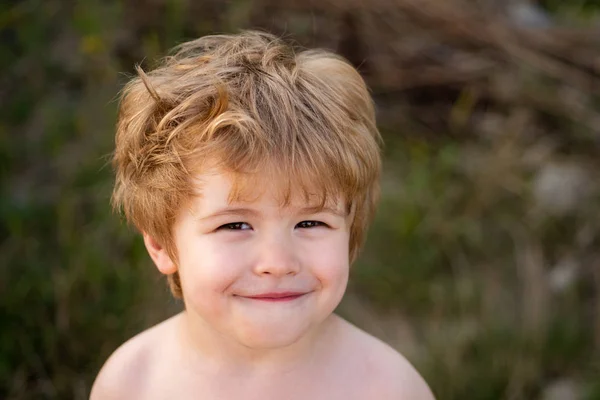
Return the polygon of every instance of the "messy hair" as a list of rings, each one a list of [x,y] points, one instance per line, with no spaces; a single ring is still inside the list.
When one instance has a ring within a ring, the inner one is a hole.
[[[373,103],[363,79],[345,59],[325,50],[298,50],[270,33],[246,31],[235,35],[212,35],[181,44],[150,73],[137,67],[138,76],[132,79],[122,91],[116,134],[116,147],[113,160],[116,176],[112,202],[138,230],[149,235],[166,248],[175,264],[178,256],[172,235],[173,223],[183,206],[197,194],[192,179],[211,163],[237,177],[234,181],[243,183],[249,176],[260,175],[265,171],[276,171],[284,188],[283,202],[289,201],[291,189],[301,188],[307,197],[317,194],[321,206],[333,199],[343,199],[350,219],[350,260],[355,259],[373,215],[379,192],[380,158],[380,136],[376,127]],[[169,275],[171,290],[176,297],[182,296],[179,275]]]

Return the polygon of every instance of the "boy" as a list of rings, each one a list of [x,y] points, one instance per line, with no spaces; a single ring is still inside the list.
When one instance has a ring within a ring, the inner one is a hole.
[[[143,234],[145,246],[160,272],[168,276],[173,293],[184,300],[185,311],[129,340],[110,357],[93,386],[91,399],[388,399],[428,400],[434,398],[424,381],[405,359],[388,346],[332,314],[345,292],[350,264],[355,259],[375,206],[380,170],[379,138],[371,99],[360,75],[345,60],[325,51],[297,52],[272,35],[245,31],[238,35],[209,36],[183,44],[157,69],[147,74],[138,68],[139,76],[125,87],[121,101],[114,159],[116,183],[112,201]]]

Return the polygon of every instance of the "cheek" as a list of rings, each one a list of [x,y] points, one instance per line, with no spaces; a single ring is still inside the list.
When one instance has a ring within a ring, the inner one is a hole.
[[[241,264],[245,261],[243,255],[230,245],[207,238],[199,239],[194,240],[182,240],[179,249],[179,270],[184,290],[189,294],[200,295],[206,295],[225,292],[238,278],[243,269]]]
[[[312,272],[324,287],[339,286],[345,287],[348,278],[349,266],[349,247],[347,234],[340,234],[338,235],[333,235],[326,240],[319,241],[314,244],[311,249],[307,249],[303,253],[306,255],[305,264],[310,266]]]

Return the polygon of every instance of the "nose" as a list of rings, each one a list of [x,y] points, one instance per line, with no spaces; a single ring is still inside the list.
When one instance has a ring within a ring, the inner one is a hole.
[[[279,236],[261,241],[259,253],[255,263],[254,270],[255,274],[262,276],[270,276],[281,277],[290,275],[290,277],[299,273],[301,264],[296,251],[292,238],[287,238],[283,236]]]

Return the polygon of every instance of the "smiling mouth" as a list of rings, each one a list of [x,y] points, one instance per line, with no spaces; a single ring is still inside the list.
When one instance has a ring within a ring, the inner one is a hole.
[[[287,302],[295,300],[300,298],[306,295],[307,293],[286,292],[284,293],[269,293],[253,296],[241,296],[243,297],[252,300],[267,302]]]

